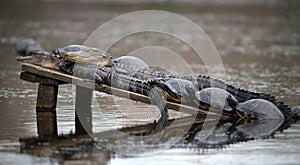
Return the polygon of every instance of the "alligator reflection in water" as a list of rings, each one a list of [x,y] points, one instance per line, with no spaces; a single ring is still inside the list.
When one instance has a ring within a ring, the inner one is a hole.
[[[34,138],[20,139],[21,145],[21,150],[20,148],[21,153],[31,154],[32,155],[42,157],[49,157],[55,159],[56,161],[63,162],[67,160],[69,161],[84,160],[91,162],[93,164],[108,164],[108,163],[113,155],[114,154],[103,146],[98,144],[94,141],[89,140],[88,137],[82,138],[83,137],[78,138],[72,136],[74,135],[70,135],[68,136],[62,136],[56,139],[49,140],[45,141],[40,139]]]
[[[281,119],[263,120],[257,120],[253,121],[245,120],[236,121],[230,120],[203,119],[190,117],[184,117],[182,118],[168,120],[167,127],[157,134],[153,134],[153,129],[156,127],[157,123],[142,125],[131,127],[126,127],[115,130],[110,130],[94,134],[77,136],[73,135],[62,135],[55,139],[46,139],[36,138],[20,139],[21,145],[21,152],[38,156],[44,156],[53,158],[59,161],[73,161],[85,159],[93,163],[107,164],[115,154],[135,156],[153,153],[172,148],[191,148],[201,150],[199,149],[212,148],[222,148],[229,144],[261,138],[271,138],[277,130],[282,130],[288,127],[293,121],[285,122]],[[211,130],[214,130],[207,136],[203,136]],[[206,125],[204,128],[204,122]]]

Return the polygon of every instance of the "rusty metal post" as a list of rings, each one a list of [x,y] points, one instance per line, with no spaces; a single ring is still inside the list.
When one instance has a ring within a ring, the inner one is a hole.
[[[92,133],[92,114],[91,105],[93,90],[91,89],[79,86],[76,86],[76,90],[75,109],[75,134],[78,135],[87,134]]]
[[[57,99],[58,89],[58,85],[46,84],[40,83],[38,87],[38,91],[36,108],[37,124],[38,134],[40,138],[57,137],[57,124],[56,109]]]

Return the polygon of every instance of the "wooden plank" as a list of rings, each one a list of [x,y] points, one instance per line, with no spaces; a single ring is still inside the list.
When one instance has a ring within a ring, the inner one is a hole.
[[[33,74],[28,72],[22,72],[20,76],[20,79],[31,82],[36,82],[42,84],[55,85],[59,85],[67,83],[65,82],[60,81],[53,79],[49,78],[40,76],[40,75]]]
[[[30,72],[31,73],[45,77],[46,77],[58,80],[65,82],[70,83],[72,82],[72,78],[73,79],[83,80],[80,78],[65,74],[55,70],[50,69],[35,65],[31,64],[23,63],[22,66],[22,71]]]
[[[23,65],[22,63],[22,70],[28,72],[57,80],[68,83],[70,83],[88,88],[102,92],[115,95],[121,97],[129,98],[129,99],[142,102],[145,103],[150,104],[150,101],[148,96],[146,96],[132,92],[112,87],[108,86],[104,84],[100,84],[98,85],[94,83],[84,81],[83,79],[77,77],[62,73],[61,72],[45,68],[36,65],[24,63]],[[173,110],[195,115],[196,114],[200,114],[207,115],[207,114],[220,116],[219,115],[221,114],[210,112],[193,107],[179,104],[167,101],[166,105],[168,109],[172,109]]]

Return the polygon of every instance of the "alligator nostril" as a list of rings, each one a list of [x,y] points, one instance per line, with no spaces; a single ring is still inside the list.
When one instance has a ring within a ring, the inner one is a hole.
[[[59,50],[57,49],[52,49],[52,53],[56,55],[60,54],[59,53]]]

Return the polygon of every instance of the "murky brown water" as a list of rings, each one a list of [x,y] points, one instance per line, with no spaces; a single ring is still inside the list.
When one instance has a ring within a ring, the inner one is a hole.
[[[299,105],[300,89],[300,39],[299,2],[295,1],[280,2],[275,0],[268,3],[255,2],[251,3],[233,3],[225,4],[220,2],[205,4],[180,4],[172,3],[140,5],[135,5],[100,3],[73,3],[61,1],[20,1],[0,2],[0,53],[2,58],[0,62],[0,105],[1,109],[0,114],[1,125],[0,130],[0,162],[18,164],[30,164],[34,163],[43,164],[57,163],[55,160],[20,154],[18,139],[37,135],[36,129],[35,106],[37,84],[32,84],[19,79],[20,67],[15,60],[14,45],[23,38],[32,38],[37,40],[46,50],[71,44],[82,44],[85,40],[98,26],[115,17],[132,11],[148,9],[166,10],[180,14],[200,25],[216,45],[225,66],[226,75],[220,75],[228,80],[236,83],[245,88],[273,94],[290,106]],[[238,162],[252,164],[295,164],[299,163],[300,141],[300,125],[293,125],[290,129],[275,134],[275,138],[235,144],[221,150],[211,150],[200,152],[186,149],[170,150],[152,156],[133,158],[126,158],[116,155],[109,163],[114,164],[197,164],[202,163],[229,164]],[[120,105],[115,105],[110,96],[99,93],[95,93],[98,102],[94,102],[93,119],[94,131],[96,132],[137,123],[143,123],[153,121],[159,115],[155,109],[142,114],[138,109],[146,106],[139,103],[136,110],[123,109],[121,105],[127,104],[126,100],[118,99]],[[59,133],[68,133],[74,129],[74,104],[71,85],[63,85],[59,90],[58,108],[57,112]],[[192,59],[186,58],[196,73],[205,73],[205,67],[199,64]],[[121,44],[118,50],[110,50],[114,57],[131,51]],[[88,160],[80,160],[76,163],[88,163]],[[185,54],[189,52],[184,49],[181,53]],[[66,161],[65,164],[77,162]]]

